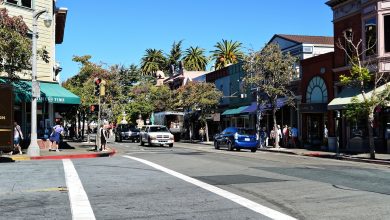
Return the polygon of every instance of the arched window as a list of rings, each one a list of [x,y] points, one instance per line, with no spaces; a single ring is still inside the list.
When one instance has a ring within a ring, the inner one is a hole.
[[[306,103],[327,103],[328,101],[328,95],[326,85],[324,80],[320,77],[317,76],[313,78],[312,79],[309,83],[306,92]]]

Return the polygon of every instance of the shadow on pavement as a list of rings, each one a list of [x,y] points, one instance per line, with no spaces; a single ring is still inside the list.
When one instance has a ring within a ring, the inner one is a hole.
[[[5,157],[0,157],[0,163],[6,163],[15,162],[15,160],[11,159],[13,158]]]

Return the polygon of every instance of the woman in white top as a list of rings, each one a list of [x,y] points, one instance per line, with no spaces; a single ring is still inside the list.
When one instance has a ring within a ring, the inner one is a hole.
[[[20,127],[17,123],[18,122],[14,122],[14,150],[18,148],[19,154],[22,154],[22,150],[20,145],[20,141],[24,139],[23,136],[23,134]],[[12,155],[12,152],[11,153]]]

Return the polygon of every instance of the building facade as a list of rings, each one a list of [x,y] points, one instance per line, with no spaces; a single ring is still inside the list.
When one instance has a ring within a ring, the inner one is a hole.
[[[61,69],[60,65],[56,60],[56,44],[63,43],[66,19],[68,10],[65,8],[57,8],[55,0],[5,0],[0,3],[0,8],[5,8],[10,16],[21,16],[28,27],[32,37],[33,23],[33,16],[35,12],[46,10],[48,15],[52,20],[51,25],[47,28],[43,21],[46,14],[42,14],[37,21],[37,49],[44,49],[48,52],[49,60],[46,62],[38,56],[37,61],[37,80],[40,86],[40,95],[37,106],[37,128],[38,138],[44,137],[56,121],[62,118],[61,113],[65,112],[71,106],[80,104],[80,98],[64,88],[59,83],[59,76]],[[14,120],[21,124],[24,134],[29,134],[31,130],[31,90],[32,70],[26,70],[22,73],[18,74],[20,81],[13,83],[14,89]],[[7,75],[1,74],[0,82],[8,82],[6,76]]]
[[[361,39],[362,45],[361,51],[365,50],[361,57],[363,61],[374,65],[374,71],[386,73],[390,73],[390,1],[386,0],[330,0],[325,3],[333,10],[333,19],[335,44],[345,45],[345,37],[353,40],[356,45]],[[333,114],[339,113],[340,117],[340,135],[340,148],[349,151],[365,152],[368,151],[368,132],[365,119],[354,122],[347,120],[344,116],[347,105],[351,102],[351,98],[359,94],[356,88],[350,88],[339,83],[339,76],[349,74],[350,68],[348,57],[349,50],[345,51],[339,47],[335,47],[334,60],[333,62],[334,88],[335,99],[329,103],[328,109],[335,112]],[[379,152],[383,152],[390,148],[386,142],[386,129],[390,124],[390,111],[388,107],[383,109],[379,108],[375,111],[374,131],[376,150]]]

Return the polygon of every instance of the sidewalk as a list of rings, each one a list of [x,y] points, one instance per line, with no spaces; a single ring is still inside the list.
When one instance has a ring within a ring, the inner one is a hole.
[[[27,150],[23,149],[23,155],[15,154],[13,155],[3,154],[1,158],[0,162],[8,162],[26,160],[36,160],[59,159],[66,159],[87,158],[106,157],[113,156],[116,152],[114,148],[107,147],[107,151],[103,152],[99,151],[95,151],[95,144],[92,142],[89,143],[85,142],[76,142],[68,140],[64,140],[60,145],[59,152],[53,151],[49,151],[49,148],[40,149],[40,156],[31,157],[27,155]],[[110,146],[109,142],[107,145]]]
[[[341,153],[337,156],[335,152],[322,151],[318,151],[298,148],[280,148],[266,147],[268,148],[263,148],[257,149],[260,151],[276,153],[280,153],[296,155],[305,156],[325,158],[330,159],[334,159],[351,161],[369,163],[385,165],[390,165],[390,154],[382,154],[376,153],[375,155],[376,159],[370,159],[369,153],[353,154],[345,153]],[[213,146],[213,142],[208,142],[192,141],[184,140],[180,142],[187,143],[194,143]]]

